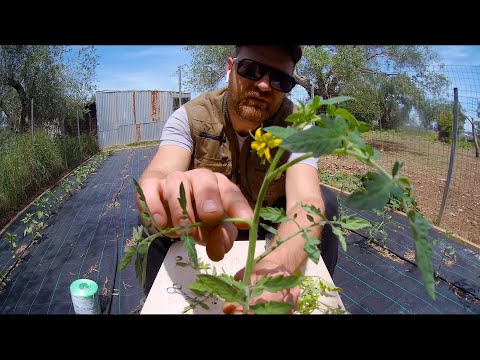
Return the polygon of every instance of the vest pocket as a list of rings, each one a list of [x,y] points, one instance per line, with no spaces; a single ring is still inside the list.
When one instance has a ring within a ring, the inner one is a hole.
[[[227,157],[221,158],[210,158],[205,156],[200,158],[196,156],[194,158],[194,168],[205,168],[215,172],[221,173],[230,178],[232,171],[232,164],[231,160]]]

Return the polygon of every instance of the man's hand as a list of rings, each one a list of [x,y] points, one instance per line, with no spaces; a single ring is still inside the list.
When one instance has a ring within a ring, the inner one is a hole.
[[[301,291],[299,286],[296,287],[282,290],[278,292],[274,293],[264,291],[259,297],[252,299],[250,306],[261,302],[269,302],[271,301],[286,302],[293,304],[296,308]],[[290,276],[294,275],[282,265],[268,260],[264,259],[254,266],[251,276],[251,282],[252,284],[261,278],[266,276],[273,277],[279,275]],[[243,306],[237,303],[230,303],[226,302],[223,306],[223,312],[226,314],[243,314]],[[239,281],[243,279],[244,272],[244,268],[237,272],[234,278]]]
[[[148,206],[156,224],[162,229],[187,225],[191,221],[182,218],[183,211],[178,199],[180,196],[179,191],[181,182],[184,185],[187,205],[187,212],[192,222],[201,221],[212,224],[217,223],[226,217],[237,217],[252,220],[253,212],[249,204],[238,187],[222,174],[205,169],[195,169],[186,172],[176,171],[171,172],[166,178],[162,179],[153,173],[147,173],[142,176],[140,183]],[[248,229],[248,225],[242,223],[226,224],[189,228],[188,233],[200,244],[206,246],[207,254],[212,261],[220,261],[231,248],[238,234],[238,229]],[[183,231],[167,234],[170,237],[179,237]]]

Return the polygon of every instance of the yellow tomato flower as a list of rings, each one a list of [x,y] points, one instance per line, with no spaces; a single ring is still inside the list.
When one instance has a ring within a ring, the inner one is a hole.
[[[265,157],[270,163],[271,161],[270,149],[277,147],[281,144],[282,140],[273,136],[271,133],[265,132],[267,133],[262,133],[262,129],[258,128],[256,131],[254,139],[255,139],[251,144],[251,148],[256,151],[258,156],[261,158],[265,155]]]

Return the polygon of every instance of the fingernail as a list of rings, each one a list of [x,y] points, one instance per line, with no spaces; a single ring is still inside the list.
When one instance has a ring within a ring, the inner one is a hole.
[[[203,204],[203,211],[207,213],[212,213],[217,211],[218,209],[218,207],[215,201],[211,200],[206,200]]]
[[[154,213],[153,218],[156,224],[160,227],[161,227],[165,224],[163,222],[163,217],[159,214],[155,214]]]

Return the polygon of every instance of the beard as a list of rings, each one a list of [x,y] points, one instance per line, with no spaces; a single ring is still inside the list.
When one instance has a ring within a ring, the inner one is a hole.
[[[240,91],[231,91],[230,93],[233,110],[241,117],[245,120],[253,124],[258,125],[271,118],[278,110],[281,104],[281,102],[277,105],[272,105],[272,97],[267,94],[261,94],[253,89],[251,90],[242,92]],[[267,101],[262,101],[255,98],[261,97],[260,96]]]

